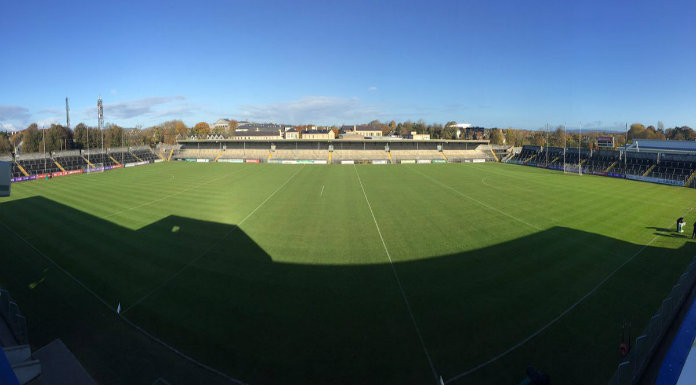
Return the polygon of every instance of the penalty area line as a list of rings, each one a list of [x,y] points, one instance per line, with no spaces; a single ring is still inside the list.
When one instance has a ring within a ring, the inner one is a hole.
[[[422,336],[422,333],[417,323],[404,289],[389,252],[369,200],[367,196],[362,182],[356,167],[354,166],[355,171],[358,179],[365,199],[372,217],[382,244],[389,261],[389,263],[396,281],[399,287],[402,298],[405,304],[413,325],[416,331],[417,335],[426,357],[436,383],[440,383],[437,373],[426,345]]]

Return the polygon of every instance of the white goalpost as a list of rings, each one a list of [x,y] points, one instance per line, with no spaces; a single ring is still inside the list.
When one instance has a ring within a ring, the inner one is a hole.
[[[90,163],[92,164],[88,164],[86,169],[85,170],[86,173],[99,173],[104,172],[104,164],[102,163]]]

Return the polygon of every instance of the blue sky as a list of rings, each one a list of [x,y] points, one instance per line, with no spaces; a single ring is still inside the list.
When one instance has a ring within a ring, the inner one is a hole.
[[[100,93],[104,101],[106,121],[125,126],[147,126],[170,119],[183,119],[188,125],[201,121],[212,122],[221,117],[290,123],[349,124],[381,119],[469,122],[488,127],[538,128],[545,124],[622,129],[624,122],[696,126],[696,2],[692,1],[293,1],[66,1],[0,0],[0,129],[24,128],[30,123],[65,122],[64,97],[70,97],[72,123],[96,124],[96,99]]]

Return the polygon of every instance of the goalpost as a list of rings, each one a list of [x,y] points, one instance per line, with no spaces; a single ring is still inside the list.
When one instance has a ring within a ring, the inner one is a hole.
[[[86,173],[99,173],[104,172],[104,164],[102,163],[91,163],[93,164],[88,164],[86,169],[85,170]]]

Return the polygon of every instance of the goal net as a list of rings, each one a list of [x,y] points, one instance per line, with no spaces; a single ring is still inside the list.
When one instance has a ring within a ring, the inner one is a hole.
[[[90,163],[92,164],[88,164],[86,169],[85,170],[86,173],[103,172],[104,170],[104,164],[102,163]]]

